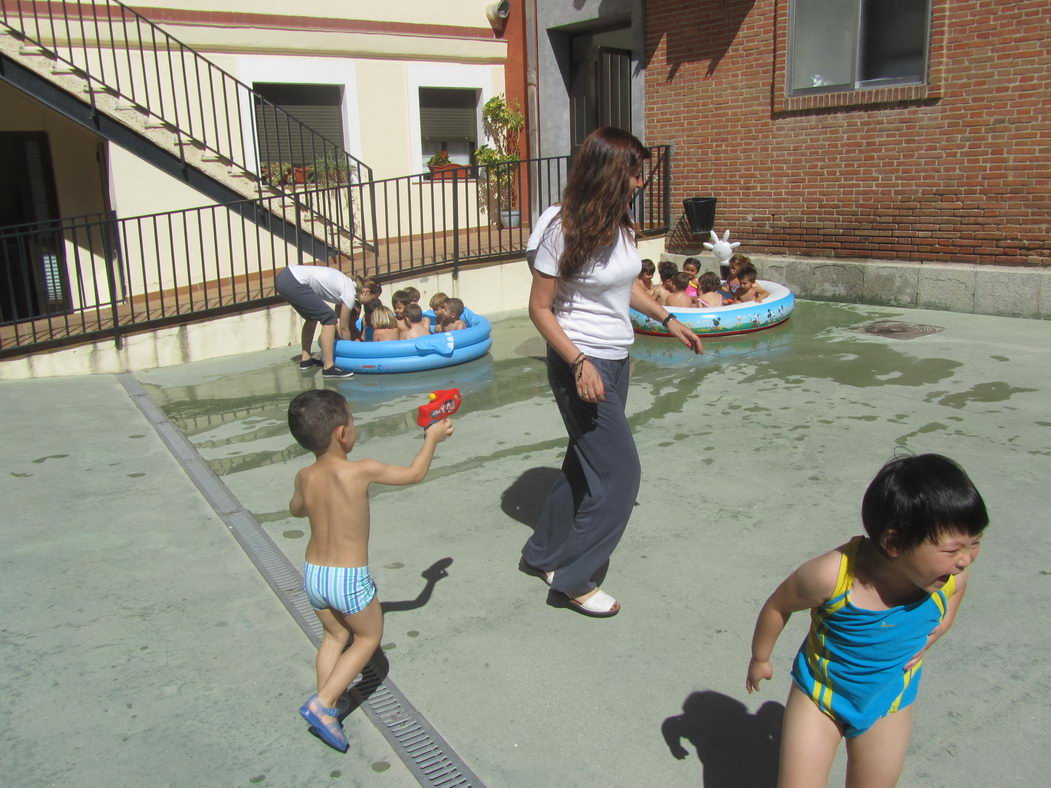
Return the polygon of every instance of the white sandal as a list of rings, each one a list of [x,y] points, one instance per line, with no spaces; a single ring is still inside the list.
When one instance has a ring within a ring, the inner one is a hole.
[[[570,606],[582,614],[593,617],[610,617],[617,614],[620,609],[620,604],[611,596],[600,589],[582,602],[566,595]]]

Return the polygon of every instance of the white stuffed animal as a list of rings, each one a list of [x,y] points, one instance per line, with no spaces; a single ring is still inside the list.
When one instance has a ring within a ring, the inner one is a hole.
[[[733,250],[740,245],[740,242],[729,243],[730,231],[726,229],[721,240],[720,240],[714,230],[710,231],[711,243],[704,241],[703,246],[714,253],[717,258],[720,265],[726,265],[733,254]]]

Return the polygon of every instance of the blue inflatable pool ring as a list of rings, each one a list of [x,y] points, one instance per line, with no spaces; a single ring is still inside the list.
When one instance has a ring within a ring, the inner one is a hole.
[[[687,326],[696,334],[704,336],[727,336],[752,332],[774,327],[787,320],[795,306],[795,295],[785,286],[774,282],[758,281],[759,286],[768,291],[769,297],[758,303],[753,302],[710,308],[668,307],[669,311],[682,323]],[[636,333],[657,336],[669,336],[669,332],[658,322],[633,309],[630,312],[630,320]]]
[[[427,370],[459,364],[479,358],[487,353],[492,345],[491,324],[488,319],[465,308],[461,319],[467,324],[465,329],[413,339],[372,342],[337,341],[335,347],[335,365],[358,373],[373,374]],[[428,310],[423,313],[433,321],[435,314]]]

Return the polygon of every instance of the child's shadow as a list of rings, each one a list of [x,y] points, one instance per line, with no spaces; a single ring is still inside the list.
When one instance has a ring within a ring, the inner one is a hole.
[[[501,508],[505,514],[531,528],[535,528],[548,493],[560,474],[560,469],[547,467],[535,467],[527,470],[504,491],[501,497]]]
[[[777,784],[781,728],[784,711],[783,704],[767,701],[753,716],[740,701],[714,691],[693,692],[683,704],[683,714],[665,719],[660,729],[673,756],[679,759],[687,758],[689,753],[680,741],[685,738],[693,746],[703,766],[705,788],[766,788]]]

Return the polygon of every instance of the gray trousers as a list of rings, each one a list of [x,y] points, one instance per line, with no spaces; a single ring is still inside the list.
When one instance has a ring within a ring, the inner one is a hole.
[[[606,388],[604,401],[594,404],[584,402],[577,396],[573,368],[548,348],[548,378],[569,436],[569,441],[559,477],[549,492],[533,535],[521,551],[527,564],[545,571],[555,571],[552,589],[574,596],[582,595],[596,586],[595,577],[604,567],[618,543],[630,517],[640,485],[641,471],[638,455],[625,414],[629,377],[629,359],[613,361],[595,358],[590,359],[602,377]]]

